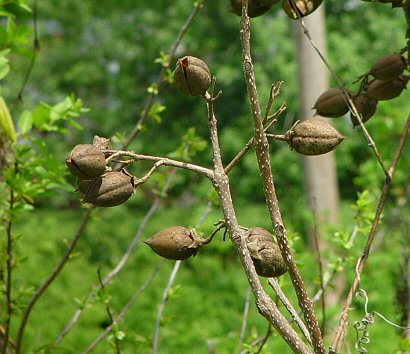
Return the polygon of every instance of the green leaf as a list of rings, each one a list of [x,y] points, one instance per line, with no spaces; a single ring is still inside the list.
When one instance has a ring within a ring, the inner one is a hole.
[[[7,50],[0,51],[0,80],[1,80],[5,77],[6,77],[10,70],[9,59],[5,56],[11,51],[7,49]]]
[[[19,7],[24,10],[25,10],[30,13],[32,12],[32,10],[27,4],[23,3],[19,3]]]
[[[164,51],[160,51],[160,57],[156,58],[154,62],[157,63],[161,64],[163,67],[167,67],[169,58],[169,56],[168,54],[163,52]]]
[[[159,87],[155,84],[152,84],[149,88],[148,86],[147,92],[152,94],[157,95],[159,93],[158,88]]]
[[[151,108],[148,115],[149,117],[159,124],[163,121],[160,114],[167,108],[165,106],[159,103],[155,103]]]
[[[19,119],[18,124],[19,127],[22,134],[24,134],[31,130],[34,121],[33,117],[33,113],[30,111],[27,110],[23,111]]]
[[[3,98],[3,97],[0,96],[0,132],[3,132],[5,136],[6,137],[14,143],[16,140],[16,134],[14,124],[8,108],[6,103]]]
[[[116,332],[115,336],[117,340],[122,341],[125,337],[125,333],[123,331],[120,331]]]

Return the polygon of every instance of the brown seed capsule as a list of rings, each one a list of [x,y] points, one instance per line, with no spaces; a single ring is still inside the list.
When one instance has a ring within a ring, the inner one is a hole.
[[[320,95],[315,104],[313,108],[317,110],[316,114],[325,117],[329,117],[333,118],[342,116],[347,113],[349,109],[342,92],[339,88],[330,88]]]
[[[92,179],[90,180],[85,180],[77,179],[77,190],[84,195],[86,195],[88,190],[91,185],[93,181]]]
[[[134,190],[134,178],[123,171],[114,171],[112,172],[108,172],[92,180],[86,191],[86,195],[84,201],[100,207],[113,207],[122,204],[130,198]]]
[[[101,137],[97,135],[95,135],[93,139],[93,145],[101,149],[101,150],[110,149],[111,149],[111,143],[110,138]]]
[[[389,54],[381,57],[376,61],[372,67],[369,72],[374,78],[381,80],[392,80],[396,78],[402,74],[407,65],[405,58],[399,54]]]
[[[310,14],[316,10],[324,0],[284,0],[283,5],[283,9],[288,16],[292,19],[296,19],[304,17]]]
[[[381,80],[375,79],[370,82],[368,87],[367,92],[370,98],[377,100],[389,100],[398,97],[405,88],[409,79],[408,75],[401,75],[397,78],[392,80]]]
[[[362,122],[365,123],[375,114],[377,106],[378,101],[370,98],[366,92],[360,92],[352,97],[352,100],[358,112],[361,116]],[[350,117],[353,124],[355,126],[359,125],[357,118],[351,113]]]
[[[67,158],[66,163],[71,174],[81,179],[91,179],[98,176],[102,175],[105,171],[106,168],[105,157],[101,150],[97,147],[93,145],[89,144],[80,144],[75,146]]]
[[[310,119],[304,121],[298,122],[285,134],[285,138],[291,149],[295,149],[299,153],[305,155],[318,155],[327,153],[335,149],[346,138],[342,135],[334,128],[326,122],[321,120]]]
[[[278,0],[249,0],[248,3],[248,16],[251,17],[256,17],[260,16],[269,10],[273,4],[274,4],[280,1]],[[242,12],[242,0],[229,0],[231,1],[232,11],[233,12],[239,16],[241,16]]]
[[[188,258],[191,256],[196,254],[198,249],[195,247],[189,247],[195,245],[194,238],[190,229],[182,226],[173,226],[160,231],[155,234],[143,242],[148,244],[155,253],[167,259],[178,260],[183,260]]]
[[[287,267],[284,261],[279,248],[273,236],[269,231],[259,227],[249,229],[246,241],[252,259],[256,270],[257,274],[264,277],[277,277],[282,275],[287,272]]]
[[[211,81],[211,75],[208,67],[205,62],[198,58],[191,56],[186,56],[178,60],[174,74],[174,80],[177,88],[187,95],[196,96],[204,95],[210,85]]]

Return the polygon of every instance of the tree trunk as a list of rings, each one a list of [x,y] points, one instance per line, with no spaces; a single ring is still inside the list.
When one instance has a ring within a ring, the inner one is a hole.
[[[335,159],[333,152],[318,156],[306,156],[302,157],[306,196],[307,194],[309,205],[315,216],[316,223],[318,227],[312,226],[308,233],[311,245],[315,245],[315,239],[317,235],[318,246],[321,251],[327,248],[325,237],[325,229],[320,225],[333,224],[338,221],[339,197]],[[328,71],[326,67],[304,33],[299,21],[295,21],[294,25],[297,49],[299,94],[299,119],[304,120],[313,118],[315,112],[312,108],[316,100],[328,87]],[[324,7],[320,6],[315,12],[303,19],[314,42],[326,59],[326,35]],[[326,292],[326,305],[336,305],[343,289],[343,282],[339,279],[334,290]],[[316,116],[315,119],[324,119],[331,123],[329,119]]]

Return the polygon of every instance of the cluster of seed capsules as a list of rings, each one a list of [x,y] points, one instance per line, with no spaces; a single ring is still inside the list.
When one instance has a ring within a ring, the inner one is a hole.
[[[71,174],[77,178],[77,189],[84,197],[83,202],[89,203],[101,207],[112,207],[122,204],[130,198],[134,191],[134,177],[128,173],[123,168],[119,171],[113,171],[106,163],[106,157],[101,147],[96,143],[92,144],[79,144],[74,147],[67,158],[66,163]]]
[[[158,232],[144,241],[154,252],[164,258],[172,260],[184,260],[196,255],[200,248],[209,242],[208,239],[204,239],[197,234],[195,230],[182,226],[172,226]],[[288,269],[281,254],[279,247],[273,235],[266,229],[259,227],[255,227],[242,231],[246,233],[246,243],[257,274],[263,277],[277,277],[286,273]]]
[[[310,14],[314,11],[322,4],[323,0],[256,0],[248,0],[248,17],[257,17],[262,15],[269,11],[273,5],[278,4],[281,2],[283,11],[292,19],[297,19],[306,16]],[[242,0],[230,0],[232,12],[240,16],[242,12]]]
[[[316,114],[325,117],[334,118],[344,116],[349,110],[350,102],[353,103],[363,123],[367,122],[375,114],[377,107],[378,101],[390,100],[399,96],[405,90],[410,77],[404,73],[408,68],[408,64],[405,58],[400,54],[389,54],[379,57],[369,71],[360,77],[361,83],[358,92],[352,93],[346,89],[336,88],[331,88],[320,95],[315,104]],[[355,114],[351,113],[350,117],[354,126],[359,124]],[[351,112],[353,107],[350,107]]]
[[[323,3],[323,0],[248,0],[248,17],[257,17],[262,15],[269,11],[273,5],[281,3],[283,10],[289,18],[296,20],[312,13]],[[388,3],[392,5],[392,7],[403,7],[410,4],[410,0],[361,0],[367,2],[371,2]],[[242,0],[230,0],[232,12],[241,17],[242,12]]]

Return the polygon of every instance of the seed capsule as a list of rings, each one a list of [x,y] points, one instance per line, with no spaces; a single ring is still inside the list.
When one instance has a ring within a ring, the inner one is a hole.
[[[396,78],[402,74],[407,65],[405,58],[399,54],[389,54],[381,57],[376,61],[372,67],[369,72],[374,78],[381,80],[392,80]]]
[[[177,88],[187,95],[196,96],[204,95],[210,85],[211,81],[211,75],[208,67],[205,62],[198,58],[191,56],[186,56],[178,60],[174,74],[174,80]]]
[[[325,117],[329,117],[333,118],[342,116],[347,113],[349,109],[346,103],[344,98],[343,93],[339,88],[330,88],[320,95],[315,104],[313,108],[317,110],[316,114]]]
[[[89,144],[80,144],[75,146],[67,158],[66,163],[71,174],[81,179],[91,179],[98,176],[102,175],[105,171],[106,168],[105,157],[101,150],[97,147],[93,145]]]
[[[248,3],[248,16],[251,17],[256,17],[260,16],[269,10],[273,4],[274,4],[280,1],[278,0],[249,0]],[[242,12],[242,0],[229,0],[231,1],[232,11],[233,12],[239,16],[241,16]]]
[[[283,5],[283,9],[288,16],[292,19],[298,19],[306,16],[310,14],[316,10],[321,4],[324,0],[284,0]]]
[[[114,171],[112,172],[108,172],[100,176],[93,179],[90,183],[86,191],[86,195],[84,201],[100,207],[113,207],[122,204],[130,198],[134,190],[134,178],[123,171]],[[79,190],[81,191],[79,185]]]
[[[86,195],[88,190],[91,185],[93,181],[94,180],[87,180],[77,179],[77,190],[84,195]]]
[[[189,248],[194,245],[194,238],[190,229],[182,226],[173,226],[160,231],[155,234],[143,242],[148,244],[155,253],[167,259],[178,260],[184,260],[197,253],[197,247]]]
[[[334,128],[326,122],[321,120],[309,119],[295,124],[285,135],[285,138],[291,149],[295,149],[299,153],[305,155],[318,155],[327,153],[335,149],[346,138],[342,135]]]
[[[389,100],[398,97],[405,88],[409,79],[408,75],[401,75],[397,78],[392,80],[381,80],[375,79],[370,82],[367,91],[370,98],[377,100]]]
[[[279,248],[272,234],[268,230],[258,227],[249,229],[246,241],[249,251],[254,264],[257,274],[264,277],[277,277],[282,275],[287,272],[287,267],[284,261]]]
[[[374,100],[375,99],[370,98],[366,92],[360,92],[352,97],[352,100],[358,112],[361,116],[362,122],[365,123],[375,114],[377,106],[378,101]],[[359,125],[357,118],[351,113],[350,117],[354,127]]]

